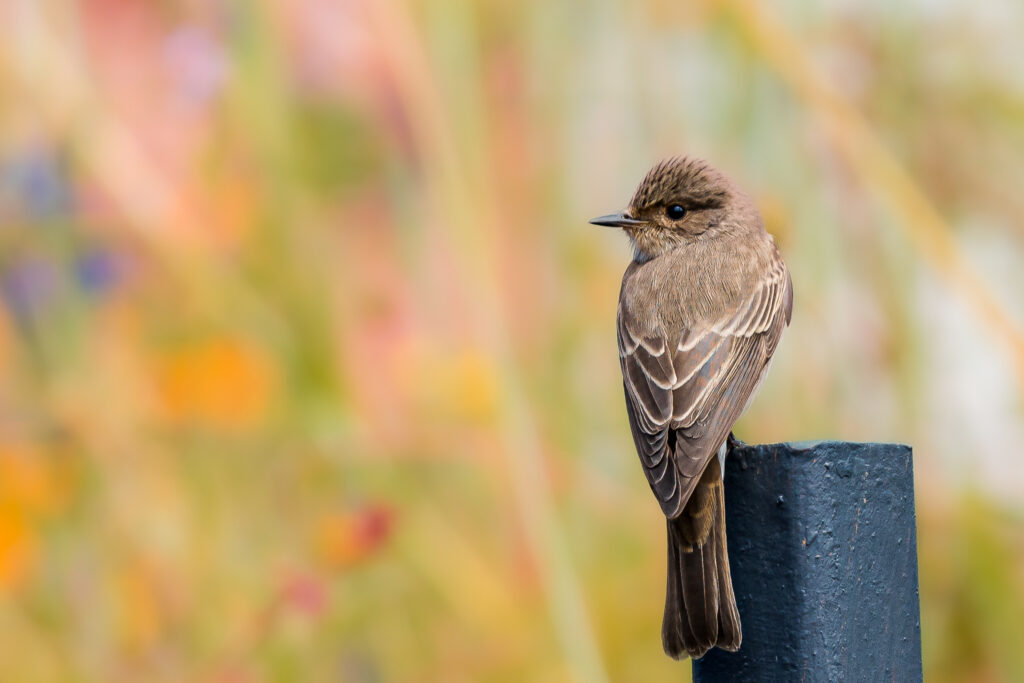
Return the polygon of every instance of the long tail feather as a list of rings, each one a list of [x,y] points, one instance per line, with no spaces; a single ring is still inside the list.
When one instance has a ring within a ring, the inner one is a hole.
[[[676,660],[686,656],[699,658],[714,646],[733,651],[739,648],[741,640],[741,626],[732,586],[727,550],[724,510],[724,493],[718,459],[713,457],[680,516],[667,522],[668,540],[668,575],[662,635],[664,651]]]

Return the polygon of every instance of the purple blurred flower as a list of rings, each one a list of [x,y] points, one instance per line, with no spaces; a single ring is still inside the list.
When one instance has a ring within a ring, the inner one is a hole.
[[[56,271],[51,263],[37,259],[26,259],[12,264],[0,273],[0,294],[14,317],[19,320],[25,320],[31,317],[53,297],[56,287]]]
[[[120,262],[116,254],[109,249],[101,248],[91,248],[84,251],[74,262],[74,274],[77,284],[88,294],[101,295],[109,291],[117,282],[120,278],[121,274]]]
[[[72,191],[68,182],[66,172],[59,157],[53,150],[41,147],[26,150],[14,157],[5,160],[0,168],[0,186],[4,191],[13,194],[16,200],[26,211],[29,216],[43,219],[67,215],[72,210]]]

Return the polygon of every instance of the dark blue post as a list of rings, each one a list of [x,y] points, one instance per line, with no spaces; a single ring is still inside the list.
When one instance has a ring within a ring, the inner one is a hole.
[[[715,649],[693,664],[694,683],[721,683],[725,681],[920,681],[922,677],[912,451],[906,445],[820,442],[737,447],[730,453],[724,473],[730,565],[743,629],[742,647],[735,654]]]

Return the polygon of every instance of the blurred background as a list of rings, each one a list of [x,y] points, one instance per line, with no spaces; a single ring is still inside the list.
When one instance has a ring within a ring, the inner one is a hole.
[[[735,0],[614,2],[488,0],[0,1],[0,678],[13,681],[585,681],[688,680],[690,666],[665,659],[660,644],[665,552],[663,522],[636,461],[625,417],[614,334],[617,291],[630,252],[623,234],[587,225],[588,218],[622,208],[649,164],[676,152],[703,155],[753,194],[792,271],[797,305],[768,382],[736,432],[749,442],[826,438],[909,442],[915,450],[925,677],[935,681],[1024,681],[1024,268],[1024,63],[1019,58],[1024,9],[1020,2]]]

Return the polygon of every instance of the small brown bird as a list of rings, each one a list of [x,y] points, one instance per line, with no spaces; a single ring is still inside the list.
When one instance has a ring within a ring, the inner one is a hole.
[[[722,475],[728,438],[763,379],[782,332],[791,319],[793,295],[789,272],[751,199],[728,178],[701,160],[675,156],[656,165],[646,174],[624,212],[594,218],[592,224],[622,228],[631,240],[635,254],[623,277],[617,314],[617,335],[628,417],[635,445],[649,483],[668,521],[668,579],[662,634],[664,651],[673,658],[700,657],[715,646],[734,652],[741,644],[741,626],[732,586],[727,549]]]

